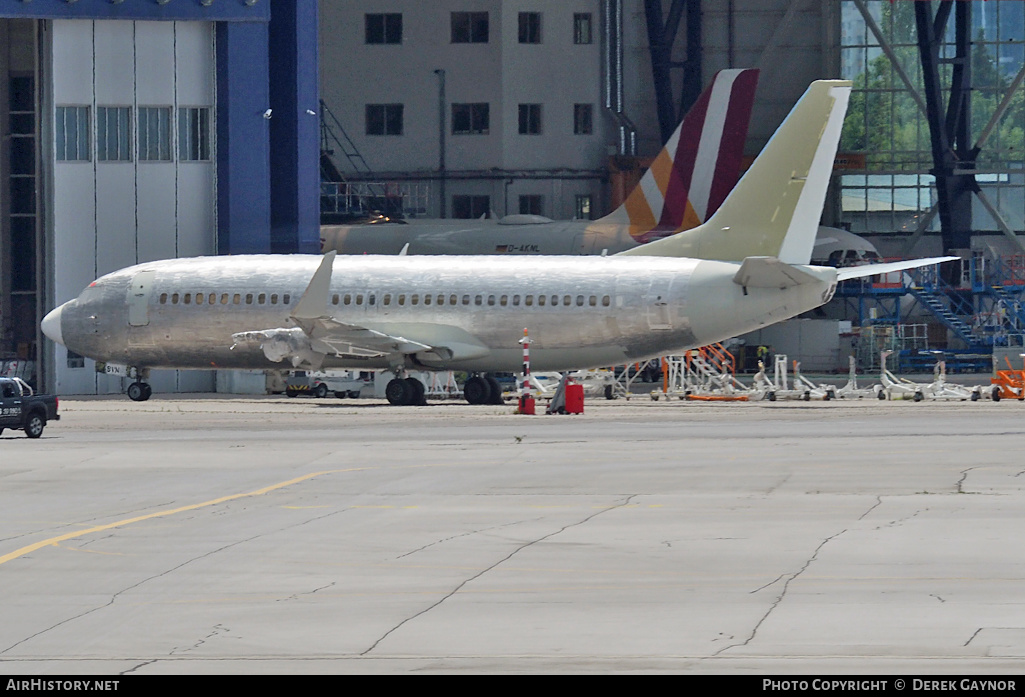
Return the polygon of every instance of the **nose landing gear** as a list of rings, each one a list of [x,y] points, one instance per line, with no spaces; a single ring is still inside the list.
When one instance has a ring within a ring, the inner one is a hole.
[[[128,371],[129,377],[134,377],[135,381],[130,384],[126,391],[129,398],[133,401],[140,402],[148,400],[152,395],[152,387],[145,381],[148,377],[148,369],[132,367]]]
[[[133,401],[140,402],[148,400],[152,394],[152,387],[146,382],[137,381],[130,384],[127,389],[127,396]]]

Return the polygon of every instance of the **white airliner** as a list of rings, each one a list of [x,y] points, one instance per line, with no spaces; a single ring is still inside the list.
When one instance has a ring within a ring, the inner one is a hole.
[[[128,388],[131,399],[147,399],[151,390],[143,380],[148,369],[231,368],[264,369],[386,368],[395,374],[385,391],[392,404],[423,403],[421,383],[404,377],[407,370],[459,370],[472,372],[463,392],[470,403],[488,402],[493,385],[480,374],[521,368],[523,328],[530,330],[532,369],[550,371],[624,364],[720,341],[805,312],[829,301],[838,281],[945,261],[939,258],[840,269],[808,265],[851,87],[848,81],[821,81],[813,83],[747,172],[712,217],[701,226],[614,256],[467,256],[457,260],[441,256],[244,255],[149,262],[106,275],[45,317],[41,328],[48,337],[91,359],[134,367],[142,377]]]
[[[342,254],[397,254],[402,250],[411,255],[452,254],[502,254],[563,255],[612,254],[695,227],[705,221],[725,199],[739,177],[745,143],[759,71],[755,69],[729,69],[717,73],[621,206],[600,220],[555,221],[539,215],[512,214],[497,220],[423,220],[347,225],[326,225],[321,227],[321,251],[335,250]]]

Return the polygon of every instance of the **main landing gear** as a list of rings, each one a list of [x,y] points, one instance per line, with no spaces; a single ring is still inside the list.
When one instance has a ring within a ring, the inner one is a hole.
[[[490,376],[473,375],[466,380],[463,390],[464,396],[468,403],[477,405],[488,404],[504,404],[501,386],[495,378]]]
[[[390,404],[398,406],[417,405],[426,405],[425,392],[425,386],[418,379],[411,377],[404,378],[396,377],[388,382],[385,389],[385,395]]]

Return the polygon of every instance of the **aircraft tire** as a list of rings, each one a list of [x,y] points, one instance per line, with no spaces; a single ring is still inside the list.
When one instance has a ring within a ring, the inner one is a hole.
[[[877,394],[877,398],[880,400],[885,400],[886,398],[886,394],[884,390],[880,390],[875,394]]]
[[[502,392],[502,388],[498,381],[494,377],[488,376],[485,379],[489,388],[489,398],[487,403],[492,404],[503,404],[504,402]]]
[[[478,376],[474,376],[467,379],[463,389],[464,397],[468,403],[478,405],[488,403],[490,396],[491,388],[487,381]]]
[[[997,402],[1001,400],[1001,394],[999,388],[994,388],[991,395],[992,401]]]
[[[977,392],[972,392],[970,400],[974,402],[979,400],[979,393]]]
[[[152,389],[147,383],[139,382],[135,382],[130,384],[127,390],[128,397],[133,401],[140,402],[148,400],[152,393]]]
[[[420,406],[427,404],[425,397],[425,386],[418,379],[410,377],[406,379],[407,384],[409,385],[410,397],[408,404]]]
[[[323,383],[319,383],[314,390],[314,397],[323,399],[327,397],[329,392],[327,385]]]
[[[606,385],[604,388],[604,395],[607,400],[615,400],[616,396],[612,385]]]
[[[24,431],[27,437],[34,439],[38,438],[42,435],[46,422],[46,418],[37,412],[29,415],[25,423]]]
[[[922,401],[924,398],[923,394],[920,392],[915,392],[913,396],[913,401],[918,402]]]
[[[775,392],[769,392],[768,391],[767,396],[768,401],[772,402],[776,402],[776,397]]]
[[[390,404],[398,406],[411,404],[412,392],[412,388],[405,379],[395,378],[388,382],[385,391],[385,395]]]

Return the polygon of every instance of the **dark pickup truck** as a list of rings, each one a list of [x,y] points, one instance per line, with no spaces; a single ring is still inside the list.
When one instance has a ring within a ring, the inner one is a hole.
[[[59,420],[58,407],[58,398],[54,395],[36,395],[28,384],[18,378],[0,378],[0,434],[6,428],[21,430],[30,438],[39,438],[48,421]]]

